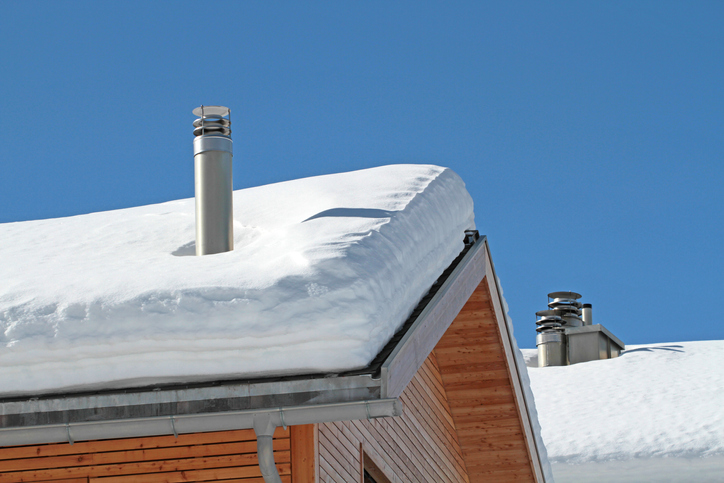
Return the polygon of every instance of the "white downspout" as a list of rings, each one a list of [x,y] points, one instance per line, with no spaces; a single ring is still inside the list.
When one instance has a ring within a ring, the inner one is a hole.
[[[261,471],[265,483],[282,483],[274,460],[273,439],[273,435],[276,427],[272,422],[271,413],[263,413],[254,417],[254,422],[253,427],[257,437],[257,449],[258,461]]]

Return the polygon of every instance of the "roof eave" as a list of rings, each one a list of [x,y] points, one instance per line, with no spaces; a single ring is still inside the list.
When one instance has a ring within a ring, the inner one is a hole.
[[[350,407],[344,414],[353,415],[364,409],[359,418],[399,415],[395,401],[454,318],[484,274],[484,237],[478,239],[477,232],[458,258],[439,280],[441,284],[430,299],[414,312],[413,322],[400,331],[378,358],[381,362],[364,370],[338,374],[319,374],[247,381],[219,381],[209,384],[131,389],[81,394],[61,394],[27,398],[16,398],[0,401],[0,445],[38,444],[65,441],[114,438],[207,431],[212,431],[217,427],[231,429],[249,429],[254,415],[263,412],[306,415],[299,418],[288,416],[279,425],[306,424],[334,416],[331,407]]]

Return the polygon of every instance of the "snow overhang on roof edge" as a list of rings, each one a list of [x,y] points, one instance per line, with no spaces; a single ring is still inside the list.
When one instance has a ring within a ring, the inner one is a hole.
[[[220,381],[204,384],[131,389],[81,394],[58,394],[27,398],[11,398],[0,400],[0,446],[132,437],[229,429],[249,429],[253,423],[253,415],[266,412],[285,415],[280,425],[306,424],[326,421],[324,414],[333,406],[350,406],[342,413],[360,416],[347,419],[359,419],[400,415],[398,398],[486,273],[485,255],[486,239],[475,232],[467,234],[465,248],[445,271],[418,305],[403,326],[366,369],[338,374],[318,374],[249,381]],[[237,422],[229,426],[230,418]]]

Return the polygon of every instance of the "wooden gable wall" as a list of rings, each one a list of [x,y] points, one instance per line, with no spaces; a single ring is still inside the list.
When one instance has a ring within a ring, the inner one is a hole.
[[[351,422],[340,424],[320,425],[320,481],[351,482],[360,481],[360,445],[365,452],[373,451],[381,458],[375,461],[391,481],[544,482],[543,471],[517,365],[512,338],[509,332],[490,254],[486,242],[484,251],[477,252],[474,263],[479,265],[467,274],[481,273],[470,288],[471,294],[412,380],[399,397],[404,403],[404,416],[376,421]],[[417,399],[418,394],[429,394],[433,400]],[[454,461],[458,472],[444,463]],[[382,428],[365,433],[362,428]],[[443,447],[443,453],[430,458]],[[439,381],[430,387],[429,381]],[[438,434],[438,439],[426,437]],[[407,437],[400,436],[407,430]],[[405,423],[406,419],[416,423]]]
[[[319,482],[357,483],[362,481],[362,455],[363,451],[392,482],[448,483],[475,481],[468,478],[465,464],[435,356],[430,354],[400,397],[404,413],[400,417],[318,424]]]
[[[486,275],[400,397],[404,407],[403,416],[366,421],[319,424],[319,482],[361,482],[362,451],[368,454],[392,482],[536,482],[536,465],[538,456],[530,451],[534,445],[525,406],[520,389],[516,390],[517,370],[512,361],[510,344],[506,347],[507,333],[501,333],[502,309],[491,296],[490,281]]]
[[[489,280],[487,275],[476,289],[435,348],[435,353],[471,481],[476,482],[535,482],[534,472],[537,455],[531,455],[529,451],[532,442],[527,440],[531,435],[526,433],[524,417],[527,417],[524,401],[520,401],[520,394],[516,395],[513,376],[517,377],[516,369],[505,353],[504,337],[498,325],[506,322],[497,319],[503,314],[496,315],[496,308],[491,296]]]

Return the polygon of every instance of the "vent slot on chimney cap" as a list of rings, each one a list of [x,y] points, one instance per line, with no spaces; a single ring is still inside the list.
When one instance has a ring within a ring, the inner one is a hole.
[[[202,106],[193,109],[192,113],[200,118],[193,122],[195,136],[211,135],[230,136],[232,132],[230,128],[231,123],[230,116],[230,108],[223,106]]]

